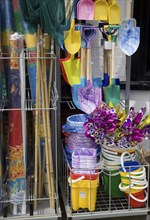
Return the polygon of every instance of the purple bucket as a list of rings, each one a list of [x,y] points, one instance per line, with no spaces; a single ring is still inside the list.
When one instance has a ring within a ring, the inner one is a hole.
[[[68,117],[67,120],[66,124],[62,126],[62,129],[64,133],[69,133],[69,135],[67,135],[67,144],[70,149],[73,150],[77,148],[96,148],[97,146],[91,138],[87,138],[85,135],[84,128],[84,126],[83,126],[89,116],[86,114],[76,114]]]
[[[90,149],[84,148],[80,148],[82,149],[75,149],[72,155],[72,167],[75,169],[90,169],[95,167],[97,159],[97,150],[93,148],[88,148]]]

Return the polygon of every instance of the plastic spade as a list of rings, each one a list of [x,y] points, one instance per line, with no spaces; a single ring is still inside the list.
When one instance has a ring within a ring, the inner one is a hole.
[[[93,20],[94,14],[94,2],[91,0],[80,0],[77,5],[77,16],[78,14],[77,18],[80,20]]]
[[[121,49],[126,55],[130,56],[134,54],[137,50],[139,46],[140,42],[140,27],[133,26],[136,25],[136,21],[134,24],[133,20],[134,21],[133,19],[129,19],[127,22],[126,27],[123,27],[119,28],[118,33],[119,31],[118,38],[118,42]],[[121,25],[122,27],[122,24]]]
[[[108,4],[106,0],[96,0],[94,6],[94,20],[96,20],[107,21],[108,19]]]
[[[86,87],[79,88],[78,93],[78,99],[80,106],[81,110],[88,114],[92,113],[96,108],[96,107],[100,105],[101,101],[101,88],[97,87],[94,87],[92,82],[91,67],[91,42],[94,37],[95,37],[96,33],[96,29],[92,27],[83,27],[82,30],[82,37],[86,40],[87,50],[87,78]]]
[[[75,29],[75,22],[76,21],[72,20],[71,25],[69,32],[65,32],[66,37],[64,43],[65,43],[65,47],[67,51],[71,54],[75,54],[76,53],[80,50],[81,46],[81,35],[80,31],[76,30]]]

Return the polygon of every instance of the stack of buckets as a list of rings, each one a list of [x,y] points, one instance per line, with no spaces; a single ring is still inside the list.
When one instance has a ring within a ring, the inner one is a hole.
[[[140,165],[139,162],[133,160],[129,153],[125,152],[121,155],[121,165],[120,170],[121,182],[119,186],[120,190],[128,197],[130,202],[130,206],[134,208],[139,208],[144,206],[148,198],[147,193],[146,191],[145,191],[148,186],[148,183],[146,179],[146,174],[145,167]],[[125,155],[129,155],[131,159],[130,161],[124,162],[124,159]]]
[[[84,129],[83,125],[87,120],[88,115],[84,114],[77,114],[68,117],[67,122],[63,127],[63,131],[66,137],[66,147],[65,151],[67,156],[67,160],[72,168],[68,180],[69,184],[71,188],[71,195],[72,207],[74,211],[78,210],[80,208],[86,208],[91,211],[95,211],[95,206],[97,193],[97,189],[99,182],[99,173],[97,172],[95,167],[98,162],[98,155],[100,152],[100,148],[89,138],[85,137]]]
[[[94,141],[89,138],[86,137],[84,132],[84,128],[83,126],[84,122],[86,122],[88,115],[84,114],[77,114],[68,117],[67,120],[66,124],[62,126],[62,130],[64,134],[66,137],[66,145],[65,152],[67,157],[67,161],[72,167],[72,155],[73,151],[77,148],[81,149],[82,148],[96,148],[98,153],[100,149],[94,142]]]
[[[121,163],[121,155],[124,151],[125,150],[111,145],[103,145],[101,151],[101,159],[103,170],[103,181],[104,189],[106,194],[112,197],[119,197],[123,196],[123,192],[120,190],[119,185],[121,183],[121,179],[120,175],[119,170]],[[130,152],[133,159],[135,156],[136,147],[132,148],[134,147],[126,149],[126,151]],[[125,161],[129,161],[130,159],[129,155],[126,155],[124,159]]]

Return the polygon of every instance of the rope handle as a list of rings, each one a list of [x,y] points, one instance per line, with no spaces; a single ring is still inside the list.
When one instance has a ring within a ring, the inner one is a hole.
[[[127,154],[130,156],[132,161],[134,161],[133,158],[129,152],[123,152],[121,155],[121,165],[123,169],[124,172],[127,172],[124,166],[124,156]]]

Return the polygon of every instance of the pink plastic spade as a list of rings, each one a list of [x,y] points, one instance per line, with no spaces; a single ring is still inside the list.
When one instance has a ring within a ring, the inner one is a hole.
[[[91,0],[80,0],[77,5],[77,18],[80,20],[93,20],[94,14],[94,2]]]

